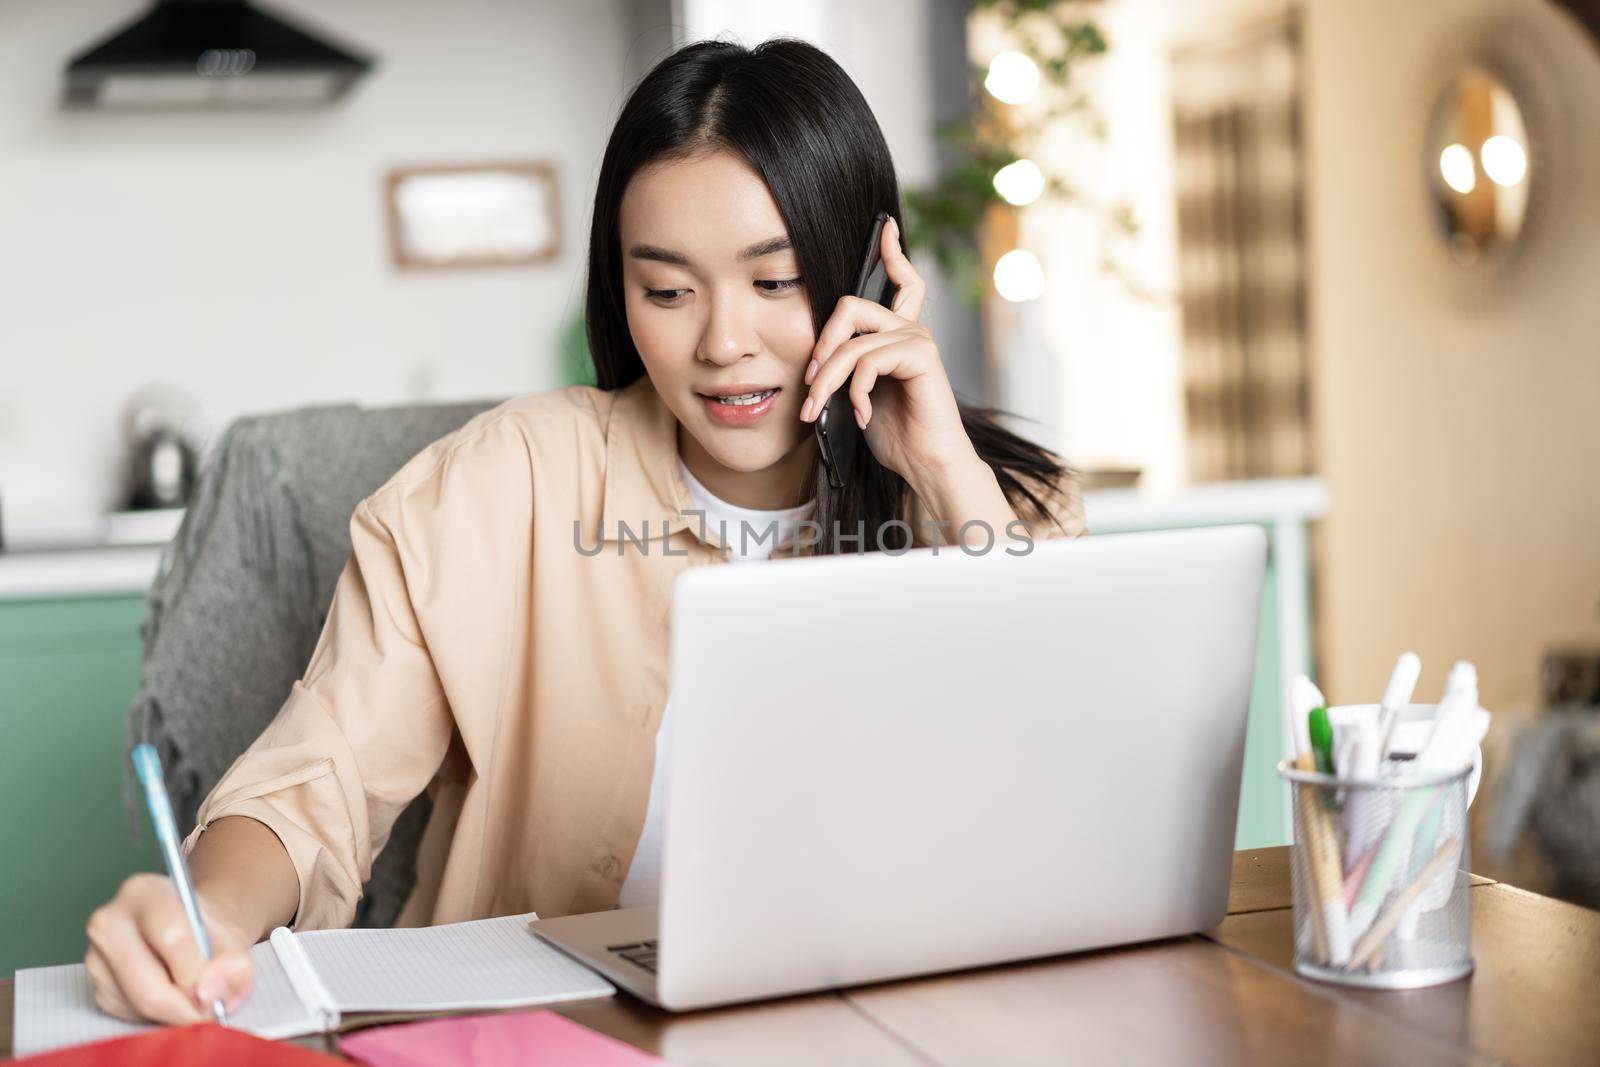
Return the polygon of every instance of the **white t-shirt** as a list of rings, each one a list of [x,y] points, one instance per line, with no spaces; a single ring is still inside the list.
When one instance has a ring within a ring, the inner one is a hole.
[[[768,561],[773,548],[796,535],[799,523],[809,517],[814,509],[814,501],[790,509],[766,510],[739,507],[720,500],[695,479],[679,457],[678,468],[695,507],[704,510],[708,536],[721,532],[721,539],[730,549],[730,562]],[[662,818],[669,757],[664,745],[673,702],[669,693],[657,734],[655,767],[643,830],[619,897],[618,907],[648,906],[658,903],[661,862]],[[769,533],[775,527],[776,537]]]

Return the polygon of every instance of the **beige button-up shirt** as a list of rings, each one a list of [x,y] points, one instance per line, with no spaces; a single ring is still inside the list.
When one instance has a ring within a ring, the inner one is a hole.
[[[355,509],[351,522],[352,548],[308,668],[264,733],[235,761],[200,808],[186,851],[217,818],[238,815],[256,818],[280,837],[299,877],[298,929],[346,927],[395,819],[418,793],[429,789],[435,806],[418,854],[416,885],[398,923],[419,926],[532,911],[551,917],[614,907],[643,826],[654,764],[654,740],[667,694],[668,607],[672,583],[687,567],[723,562],[715,528],[704,530],[677,470],[677,422],[646,376],[618,391],[573,387],[507,401],[426,448]],[[1048,502],[1066,533],[1083,532],[1081,501],[1070,479]],[[1061,532],[1024,513],[1035,538]],[[791,542],[773,555],[796,556]]]

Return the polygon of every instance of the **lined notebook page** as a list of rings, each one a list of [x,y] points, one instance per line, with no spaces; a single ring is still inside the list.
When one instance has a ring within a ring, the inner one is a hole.
[[[294,935],[339,1011],[436,1011],[525,1006],[614,995],[614,986],[533,935],[526,927],[533,913],[426,928],[314,931]]]
[[[14,995],[14,1053],[18,1057],[81,1043],[119,1037],[153,1028],[149,1025],[126,1022],[102,1012],[94,1002],[86,970],[81,963],[17,971]],[[317,1032],[318,1020],[300,1001],[270,945],[264,941],[251,949],[255,970],[255,990],[244,1006],[229,1017],[229,1025],[265,1038],[281,1038]]]

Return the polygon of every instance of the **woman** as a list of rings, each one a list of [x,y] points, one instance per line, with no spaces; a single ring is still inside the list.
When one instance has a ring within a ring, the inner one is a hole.
[[[434,802],[401,926],[533,911],[554,917],[654,899],[659,808],[652,800],[656,738],[667,707],[667,611],[672,581],[685,567],[729,560],[950,544],[971,553],[1018,537],[1082,533],[1076,487],[1056,458],[956,402],[930,332],[918,323],[925,287],[900,248],[898,183],[878,126],[854,84],[828,56],[803,42],[777,40],[751,50],[720,41],[686,47],[659,64],[630,95],[605,152],[593,211],[586,320],[599,385],[512,399],[423,450],[353,513],[352,548],[312,661],[272,723],[214,787],[185,846],[216,954],[202,961],[167,879],[137,874],[89,918],[87,966],[99,1005],[116,1015],[191,1023],[216,998],[235,1010],[253,985],[248,947],[282,923],[306,929],[349,925],[372,861],[404,806],[426,788]],[[841,492],[828,491],[812,427],[822,402],[843,387],[865,436]],[[875,211],[889,212],[880,250],[896,291],[891,309],[847,296]]]

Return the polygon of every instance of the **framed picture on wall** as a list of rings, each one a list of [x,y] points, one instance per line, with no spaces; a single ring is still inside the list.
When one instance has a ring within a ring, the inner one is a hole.
[[[522,162],[394,167],[384,181],[391,259],[398,268],[412,270],[532,266],[553,260],[560,254],[560,221],[555,174],[549,163]]]

